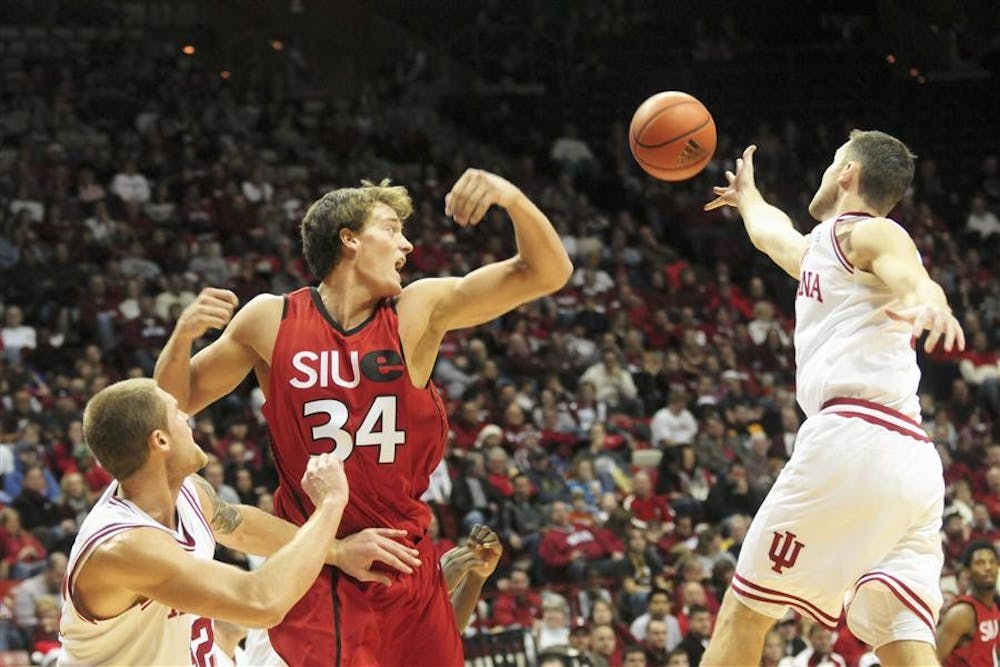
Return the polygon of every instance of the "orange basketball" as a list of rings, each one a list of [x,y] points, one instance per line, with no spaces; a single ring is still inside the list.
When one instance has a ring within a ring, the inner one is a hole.
[[[629,141],[631,152],[643,170],[655,178],[673,182],[686,180],[701,172],[714,155],[717,140],[715,123],[707,108],[696,98],[684,92],[668,91],[653,95],[640,105],[634,114],[629,128]]]

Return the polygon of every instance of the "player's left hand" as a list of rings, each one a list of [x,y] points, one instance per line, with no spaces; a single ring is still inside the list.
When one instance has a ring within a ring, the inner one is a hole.
[[[492,575],[498,564],[503,552],[503,547],[497,534],[486,525],[476,524],[470,534],[469,543],[480,562],[472,568],[472,572],[485,579]]]
[[[927,353],[932,352],[939,341],[944,337],[944,351],[951,352],[956,345],[960,351],[965,349],[965,336],[960,324],[948,308],[928,305],[897,311],[887,310],[886,314],[891,318],[912,325],[914,338],[919,339],[925,330],[929,332],[924,344],[924,348]]]
[[[490,207],[495,204],[505,208],[510,207],[521,194],[520,190],[506,179],[486,171],[470,168],[465,171],[445,198],[445,214],[464,227],[477,225],[482,219]]]
[[[391,579],[383,572],[372,569],[376,562],[382,563],[405,574],[410,574],[421,565],[418,551],[397,541],[406,535],[406,531],[386,528],[369,528],[337,541],[335,548],[335,557],[329,560],[346,574],[362,582],[377,582],[387,586],[391,584]]]

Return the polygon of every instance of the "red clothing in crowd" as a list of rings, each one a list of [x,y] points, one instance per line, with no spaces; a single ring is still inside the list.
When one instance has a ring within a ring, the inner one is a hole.
[[[520,593],[514,593],[506,592],[499,594],[495,600],[493,608],[493,620],[495,624],[505,626],[518,625],[525,628],[532,628],[534,620],[542,617],[542,600],[539,594],[531,590]]]
[[[624,546],[620,539],[608,530],[598,527],[590,527],[579,524],[574,524],[568,527],[552,527],[546,532],[539,545],[539,556],[547,565],[559,567],[568,565],[573,559],[571,554],[575,551],[580,551],[587,560],[598,560],[609,556],[614,552],[624,552]]]
[[[651,495],[643,499],[635,494],[631,494],[625,498],[623,505],[624,509],[628,510],[638,519],[642,521],[649,521],[655,519],[664,522],[672,521],[674,515],[665,496],[657,495]]]

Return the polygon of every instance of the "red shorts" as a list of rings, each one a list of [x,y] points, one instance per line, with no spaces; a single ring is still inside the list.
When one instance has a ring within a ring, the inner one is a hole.
[[[389,588],[381,584],[361,583],[332,567],[324,567],[318,579],[278,626],[270,629],[269,638],[274,649],[288,665],[299,667],[354,667],[411,665],[460,666],[464,664],[463,648],[446,585],[435,549],[426,537],[417,546],[422,564],[412,575],[390,574],[394,581]]]

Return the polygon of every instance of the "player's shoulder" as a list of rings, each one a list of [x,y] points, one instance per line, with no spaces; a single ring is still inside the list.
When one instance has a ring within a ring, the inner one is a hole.
[[[95,547],[88,560],[90,567],[115,569],[122,567],[131,567],[136,563],[145,562],[151,556],[160,557],[175,550],[176,543],[166,531],[151,525],[135,525],[121,531],[105,540]]]
[[[974,602],[970,598],[960,597],[951,604],[944,613],[942,623],[970,624],[974,624],[976,619],[976,611]]]
[[[238,333],[242,331],[258,329],[261,325],[280,321],[285,305],[285,297],[281,295],[263,293],[254,297],[239,310],[226,330],[230,333]]]

